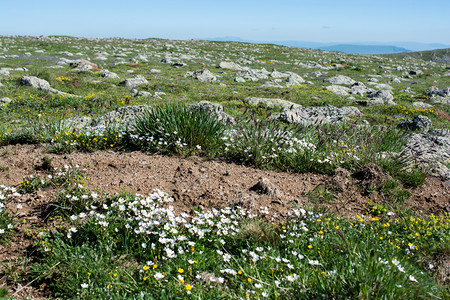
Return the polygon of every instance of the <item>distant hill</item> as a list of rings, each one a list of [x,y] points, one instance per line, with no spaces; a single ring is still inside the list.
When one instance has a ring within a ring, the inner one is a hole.
[[[437,62],[441,62],[445,63],[450,64],[450,48],[445,48],[447,49],[439,49],[426,51],[412,52],[406,53],[388,54],[381,55],[383,56],[397,58],[401,58],[415,60],[432,61]]]
[[[298,41],[289,40],[279,41],[259,41],[249,40],[234,36],[224,36],[226,37],[204,38],[198,40],[219,41],[230,41],[257,44],[272,44],[291,47],[318,49],[329,51],[336,51],[353,54],[388,54],[415,51],[424,51],[436,49],[441,49],[449,47],[449,45],[434,43],[404,42],[378,42],[374,41],[356,42],[349,42],[346,44],[341,44],[334,42],[322,43],[324,42]]]
[[[322,47],[318,47],[318,49],[328,51],[333,51],[346,53],[351,54],[388,54],[393,53],[412,52],[409,50],[404,48],[388,45],[361,45],[343,44],[335,45]]]

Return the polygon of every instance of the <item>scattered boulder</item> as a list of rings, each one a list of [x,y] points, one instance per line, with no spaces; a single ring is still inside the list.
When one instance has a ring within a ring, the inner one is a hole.
[[[419,75],[423,74],[423,71],[420,70],[416,68],[414,68],[409,71],[409,75]]]
[[[355,82],[348,91],[349,93],[353,95],[358,95],[363,96],[367,93],[375,91],[374,90],[364,85],[364,83],[360,82]]]
[[[247,69],[243,70],[238,73],[238,77],[242,77],[244,79],[248,81],[252,81],[254,82],[258,81],[262,79],[268,79],[270,74],[268,71],[263,68],[261,70],[253,69]]]
[[[394,97],[389,91],[385,90],[381,90],[383,91],[371,91],[367,93],[367,96],[372,99],[368,100],[360,100],[356,101],[356,103],[363,106],[380,105],[395,105],[397,104],[393,101]]]
[[[87,60],[81,59],[79,59],[77,60],[72,61],[68,64],[72,67],[76,67],[72,70],[77,71],[82,71],[97,70],[99,69],[97,65]]]
[[[439,89],[437,87],[433,86],[431,87],[425,91],[425,94],[430,97],[430,102],[433,103],[439,103],[443,104],[450,105],[450,87]]]
[[[337,108],[333,106],[323,106],[321,107],[308,107],[296,108],[288,110],[284,110],[277,119],[284,122],[291,123],[295,123],[303,125],[336,123],[343,122],[348,120],[348,116],[355,115],[361,115],[361,112],[355,107],[349,107]]]
[[[101,131],[109,127],[115,128],[120,127],[127,127],[132,129],[133,124],[137,118],[142,115],[146,111],[151,110],[151,106],[147,105],[142,105],[138,106],[127,106],[121,107],[116,110],[110,112],[93,120],[90,126],[92,130],[97,130]]]
[[[103,70],[101,74],[102,77],[106,79],[119,79],[119,77],[116,73],[108,71],[109,70]]]
[[[403,154],[411,157],[413,161],[418,162],[429,174],[441,177],[445,180],[450,180],[450,169],[446,166],[450,166],[450,130],[446,129],[433,129],[426,133],[413,133],[407,136]]]
[[[330,85],[332,86],[327,86],[326,89],[331,92],[338,96],[344,97],[348,95],[350,90],[349,88],[338,85]]]
[[[392,90],[393,88],[393,87],[387,84],[385,84],[379,83],[381,84],[376,84],[374,87],[379,90]]]
[[[50,93],[62,96],[79,97],[74,95],[57,90],[51,87],[49,83],[45,80],[34,76],[25,76],[21,78],[21,84],[33,87],[43,91],[50,92]]]
[[[51,87],[48,81],[39,78],[34,76],[25,76],[21,78],[21,84],[28,86],[30,86],[36,88],[40,90],[46,91],[50,89],[51,89]]]
[[[154,95],[149,92],[145,91],[140,91],[136,93],[135,96],[136,97],[143,97],[152,98],[153,96]]]
[[[6,105],[12,101],[10,98],[6,97],[2,98],[0,98],[0,105]]]
[[[175,62],[170,64],[172,65],[170,66],[177,68],[179,68],[187,65],[186,63],[180,62]]]
[[[0,71],[0,75],[3,76],[10,76],[10,72],[9,74],[10,69],[8,68],[1,68]]]
[[[273,69],[271,74],[269,75],[273,78],[284,78],[290,76],[286,73],[283,73],[279,72],[274,69]]]
[[[335,76],[334,76],[325,80],[325,81],[330,83],[334,85],[352,85],[357,82],[349,77],[342,75],[337,75]]]
[[[133,78],[130,78],[123,81],[118,84],[121,86],[123,86],[130,87],[130,88],[148,84],[149,83],[145,78],[144,76],[138,75]]]
[[[215,103],[207,101],[201,101],[201,102],[191,105],[187,107],[193,110],[198,110],[204,112],[210,113],[216,116],[218,120],[223,122],[223,121],[232,123],[236,123],[235,122],[234,118],[224,112],[223,106],[217,103]]]
[[[263,88],[284,88],[284,87],[277,83],[272,81],[266,81],[265,83],[260,86]]]
[[[219,68],[225,69],[236,70],[243,70],[247,68],[243,67],[236,63],[229,61],[223,61],[219,63]]]
[[[280,99],[270,98],[246,97],[243,101],[246,104],[250,106],[258,107],[263,106],[261,107],[272,108],[281,108],[286,110],[302,108],[302,106],[298,104],[296,104],[292,102]]]
[[[411,120],[407,120],[397,125],[397,128],[401,128],[414,131],[418,130],[421,131],[427,131],[431,128],[432,124],[431,120],[428,117],[419,115],[413,118],[415,119]]]
[[[450,97],[445,97],[435,96],[430,99],[431,104],[432,103],[438,103],[448,105],[450,105]]]
[[[215,75],[207,69],[205,69],[201,70],[192,72],[187,72],[186,75],[194,78],[202,82],[213,82],[217,81],[217,79]]]
[[[241,77],[237,77],[233,80],[236,82],[241,83],[245,83],[246,82],[245,79],[244,79]]]
[[[288,75],[288,77],[286,85],[288,87],[297,86],[302,84],[306,82],[305,81],[302,77],[295,73],[291,72],[285,72],[287,73],[283,73]]]

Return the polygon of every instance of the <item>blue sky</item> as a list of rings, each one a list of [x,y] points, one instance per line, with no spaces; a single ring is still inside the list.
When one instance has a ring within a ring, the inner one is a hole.
[[[185,1],[177,0],[155,1],[133,0],[87,0],[70,1],[22,0],[0,0],[0,35],[64,35],[90,37],[111,37],[144,38],[153,37],[177,39],[206,38],[233,36],[249,40],[270,41],[294,40],[299,41],[330,42],[360,42],[367,41],[382,42],[405,41],[450,44],[450,0],[340,0],[312,0],[308,1],[278,0],[267,1],[239,0],[199,0]]]

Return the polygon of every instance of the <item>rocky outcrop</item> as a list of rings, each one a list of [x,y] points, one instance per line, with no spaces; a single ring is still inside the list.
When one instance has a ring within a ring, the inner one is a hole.
[[[335,76],[334,76],[325,80],[325,82],[328,82],[334,85],[352,85],[357,82],[349,77],[342,75],[337,75]]]
[[[130,78],[123,81],[119,83],[120,86],[124,86],[132,88],[135,87],[148,84],[149,83],[145,78],[145,77],[140,75],[136,75],[134,78]]]
[[[201,101],[201,102],[191,105],[188,106],[189,109],[194,110],[198,110],[204,112],[210,113],[216,116],[219,121],[226,122],[235,123],[235,119],[229,115],[224,112],[224,110],[223,106],[217,103],[215,103],[207,101]]]
[[[196,71],[192,72],[187,72],[185,76],[189,76],[194,78],[202,82],[213,82],[217,81],[217,79],[215,75],[207,69],[205,69],[203,70]]]
[[[407,120],[397,125],[397,128],[415,131],[427,131],[431,128],[432,124],[431,120],[427,117],[419,115],[413,118],[415,119],[411,120]]]
[[[101,74],[102,77],[106,79],[119,79],[119,77],[116,73],[108,71],[109,70],[103,70]]]
[[[21,78],[21,84],[23,85],[30,86],[37,89],[51,93],[56,95],[74,97],[80,97],[74,95],[57,90],[51,87],[49,83],[45,80],[34,76],[25,76]]]
[[[288,101],[280,99],[270,98],[248,97],[242,101],[246,104],[250,106],[256,107],[275,108],[281,108],[285,110],[296,109],[302,108],[302,106],[298,104]]]
[[[317,125],[321,124],[338,123],[348,121],[348,116],[355,115],[353,116],[361,115],[361,112],[355,107],[347,107],[337,108],[333,106],[325,106],[321,107],[305,107],[285,110],[279,115],[278,119],[283,122],[294,123],[304,125],[316,124]]]
[[[433,129],[425,133],[413,133],[407,136],[405,148],[403,153],[413,158],[413,160],[418,162],[432,175],[441,177],[445,180],[450,180],[450,169],[446,166],[450,165],[450,129]]]
[[[219,63],[219,68],[225,69],[236,70],[243,70],[247,68],[243,67],[236,63],[229,61],[223,61]]]

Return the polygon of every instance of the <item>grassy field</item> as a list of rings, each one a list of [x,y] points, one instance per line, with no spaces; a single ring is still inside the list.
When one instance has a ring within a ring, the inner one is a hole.
[[[85,186],[90,176],[83,166],[68,165],[56,170],[49,157],[43,159],[42,165],[13,186],[4,186],[1,178],[9,173],[9,167],[0,165],[0,243],[5,249],[25,236],[34,244],[13,261],[6,255],[2,256],[0,297],[21,298],[23,287],[33,287],[31,297],[97,299],[378,299],[449,299],[448,261],[450,253],[450,219],[447,212],[423,215],[409,209],[405,203],[423,184],[428,174],[411,158],[404,156],[402,150],[408,132],[395,126],[418,115],[428,116],[435,128],[449,128],[449,105],[436,103],[430,108],[414,107],[414,102],[430,102],[424,92],[432,85],[441,89],[449,86],[448,64],[352,55],[286,47],[225,42],[111,39],[0,37],[0,69],[7,68],[9,74],[0,76],[0,99],[8,97],[11,101],[0,106],[0,156],[11,155],[5,150],[8,145],[35,144],[49,153],[63,156],[69,153],[106,151],[125,152],[135,151],[230,162],[263,169],[294,173],[332,174],[340,167],[353,174],[370,163],[381,167],[391,178],[375,186],[362,187],[361,194],[380,194],[383,200],[370,203],[363,214],[345,216],[319,209],[314,204],[332,202],[338,192],[318,188],[308,195],[311,206],[292,206],[285,217],[270,213],[263,207],[252,210],[234,205],[205,209],[193,206],[190,213],[177,214],[172,206],[174,200],[169,191],[156,190],[150,195],[135,194],[125,190],[120,195],[104,190],[88,190]],[[242,101],[248,97],[278,98],[305,106],[357,106],[361,113],[340,124],[302,126],[278,122],[271,118],[280,112],[280,108],[252,107]],[[364,100],[364,96],[340,97],[328,91],[325,79],[336,75],[346,75],[369,86],[370,82],[393,85],[394,106],[358,106],[353,101]],[[266,80],[236,83],[239,70],[218,69],[218,63],[231,60],[249,68],[294,72],[310,82],[292,87],[260,87]],[[111,124],[96,132],[71,128],[65,120],[76,117],[98,118],[122,106],[147,105],[152,106],[128,126]],[[26,226],[19,200],[47,190],[53,191],[46,201],[52,209],[39,227]],[[214,115],[192,110],[186,106],[205,100],[220,104],[237,122],[221,122]],[[35,76],[48,81],[51,87],[70,95],[57,95],[20,84],[22,76]],[[148,83],[135,88],[140,91],[163,94],[157,97],[136,97],[131,87],[121,86],[120,81],[142,74]],[[96,66],[86,72],[61,63],[61,59],[89,58]],[[207,68],[218,78],[215,82],[201,82],[185,74]],[[177,68],[161,61],[166,56],[186,64]],[[120,79],[104,79],[101,72],[106,69],[117,74]],[[419,67],[423,74],[406,77],[402,73]],[[396,83],[390,82],[393,77],[404,79]]]

